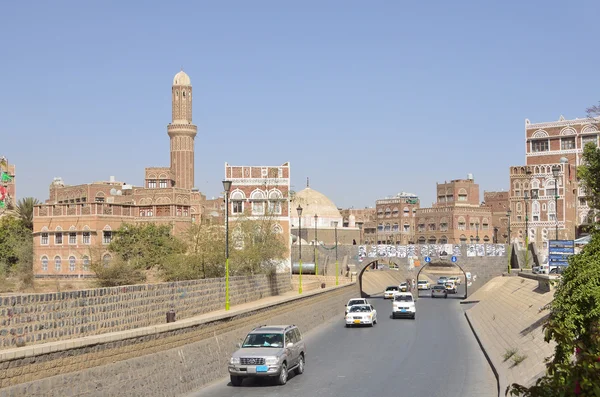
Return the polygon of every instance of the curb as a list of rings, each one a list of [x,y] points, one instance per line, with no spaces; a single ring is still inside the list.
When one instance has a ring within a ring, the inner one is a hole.
[[[478,303],[481,301],[479,300],[463,300],[458,303],[463,304],[473,304]]]
[[[498,396],[501,397],[501,391],[500,378],[497,370],[488,354],[472,324],[470,320],[467,311],[464,314],[471,329],[482,351],[496,378]]]

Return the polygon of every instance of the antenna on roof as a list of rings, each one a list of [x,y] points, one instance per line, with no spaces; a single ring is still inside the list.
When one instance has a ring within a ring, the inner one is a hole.
[[[309,177],[307,177],[307,188],[309,188]]]

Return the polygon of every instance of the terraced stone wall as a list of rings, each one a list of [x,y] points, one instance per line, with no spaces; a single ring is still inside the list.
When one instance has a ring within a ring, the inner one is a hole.
[[[176,311],[176,318],[185,318],[225,308],[225,283],[223,278],[166,283],[149,284],[52,293],[15,295],[0,297],[0,349],[43,343],[111,332],[127,330],[166,322],[166,313],[172,308]],[[235,277],[230,277],[230,304],[235,305],[283,293],[291,290],[291,276],[287,273],[270,276],[262,275]]]

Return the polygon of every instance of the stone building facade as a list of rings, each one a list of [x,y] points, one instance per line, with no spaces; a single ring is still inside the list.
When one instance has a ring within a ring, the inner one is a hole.
[[[484,191],[484,204],[491,209],[492,215],[493,237],[493,243],[508,243],[508,216],[507,212],[509,208],[509,191],[503,191],[495,192],[491,191]]]
[[[290,202],[290,164],[286,163],[279,166],[235,166],[225,163],[225,180],[232,181],[229,196],[229,215],[230,231],[234,245],[236,240],[235,221],[242,218],[251,220],[264,219],[268,220],[273,232],[281,234],[288,249],[286,257],[278,270],[283,271],[291,271],[290,247],[291,243]]]
[[[170,226],[174,234],[182,233],[192,224],[200,221],[206,199],[194,186],[194,140],[197,128],[192,122],[192,88],[189,76],[182,71],[174,76],[172,88],[172,121],[167,127],[170,144],[171,167],[146,167],[143,186],[137,186],[117,181],[112,176],[106,181],[77,185],[66,185],[61,178],[55,178],[49,188],[49,197],[45,203],[34,208],[34,275],[39,278],[54,277],[89,277],[94,275],[89,266],[94,261],[108,261],[112,259],[107,249],[113,237],[113,233],[124,223],[140,223],[151,222]]]
[[[352,208],[340,210],[343,220],[343,227],[349,227],[353,228],[355,227],[359,229],[359,237],[358,241],[361,245],[366,243],[365,235],[375,235],[376,219],[376,207],[365,207],[367,208],[358,209]]]
[[[416,228],[414,240],[418,244],[450,244],[473,243],[493,243],[492,209],[480,203],[479,185],[475,183],[473,178],[471,174],[465,179],[458,179],[436,185],[437,199],[435,204],[430,208],[416,208]]]
[[[556,238],[557,230],[559,239],[574,239],[580,237],[594,220],[590,216],[590,209],[587,204],[584,192],[577,182],[576,169],[581,164],[584,147],[588,142],[598,146],[600,118],[590,118],[567,120],[561,116],[557,122],[530,123],[529,119],[525,121],[525,166],[510,166],[510,176],[511,240],[521,245],[525,244],[527,233],[530,241],[543,251],[547,249],[548,241]],[[559,171],[554,177],[553,167]]]
[[[416,194],[402,192],[394,196],[376,200],[375,212],[376,219],[372,222],[367,222],[364,236],[364,244],[409,244],[414,243],[416,213],[420,206],[420,200]]]

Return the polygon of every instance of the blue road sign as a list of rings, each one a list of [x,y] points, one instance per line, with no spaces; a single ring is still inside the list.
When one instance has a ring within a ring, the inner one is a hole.
[[[452,256],[451,259],[452,262],[457,262],[457,257],[456,256]]]
[[[429,263],[431,260],[431,258],[429,257],[425,257],[425,262]]]

